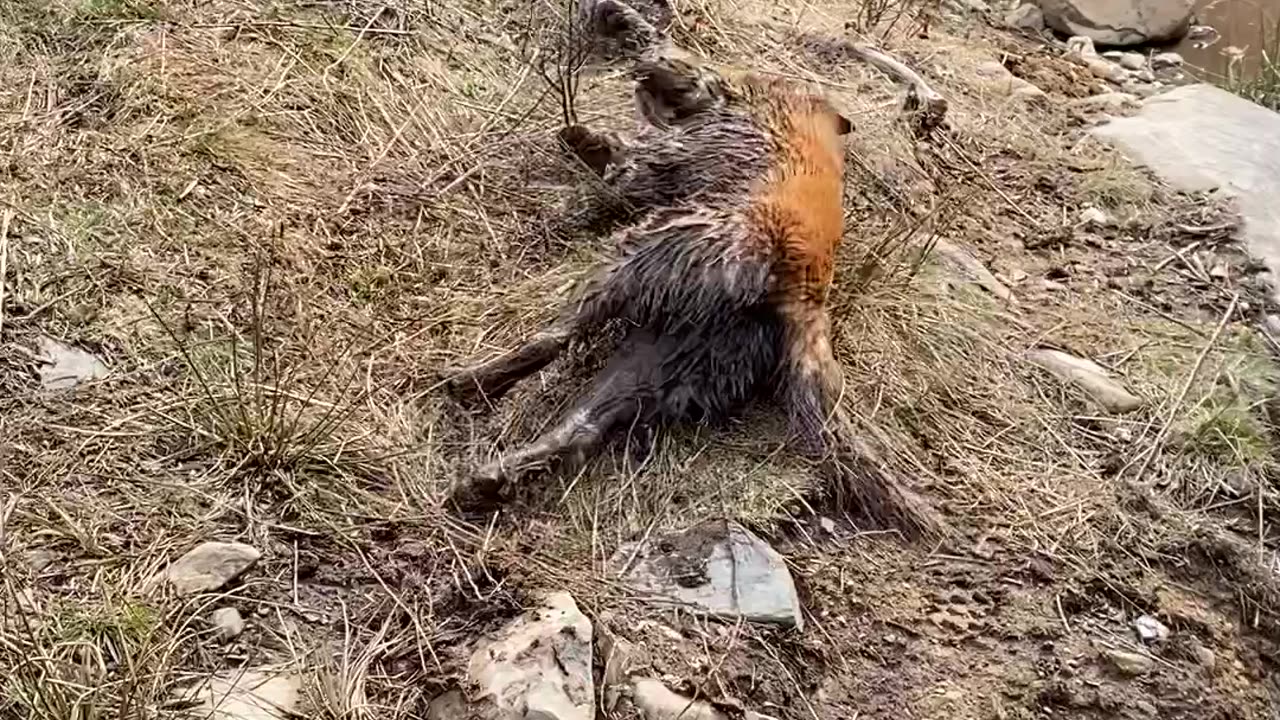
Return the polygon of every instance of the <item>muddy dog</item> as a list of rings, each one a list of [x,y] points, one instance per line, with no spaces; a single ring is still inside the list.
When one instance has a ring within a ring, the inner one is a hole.
[[[833,353],[825,304],[833,277],[835,252],[842,237],[843,140],[852,125],[823,98],[782,80],[714,69],[677,56],[650,22],[619,0],[584,0],[584,14],[593,29],[635,52],[635,100],[646,125],[630,143],[577,126],[561,136],[601,176],[614,195],[639,211],[636,221],[613,232],[619,257],[594,271],[556,321],[505,355],[456,372],[450,379],[451,390],[463,399],[498,398],[514,384],[550,364],[571,341],[597,333],[607,322],[621,320],[628,330],[590,391],[549,432],[474,472],[454,494],[461,504],[502,494],[529,472],[563,460],[580,461],[595,453],[613,432],[629,427],[728,416],[749,400],[772,392],[789,413],[790,427],[800,450],[818,459],[836,498],[873,523],[897,529],[910,538],[931,535],[939,528],[932,510],[879,463],[839,406],[844,374]]]

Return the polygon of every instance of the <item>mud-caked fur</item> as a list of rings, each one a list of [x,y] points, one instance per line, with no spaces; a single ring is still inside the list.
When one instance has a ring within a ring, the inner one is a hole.
[[[636,101],[645,124],[630,142],[575,127],[560,137],[599,173],[614,197],[630,208],[630,223],[612,233],[619,257],[594,271],[554,324],[506,355],[457,373],[450,381],[457,395],[495,399],[517,382],[549,364],[574,339],[594,335],[608,322],[621,320],[629,330],[589,392],[552,431],[481,469],[461,487],[460,500],[505,489],[529,472],[562,460],[580,460],[595,452],[611,433],[629,427],[694,418],[721,419],[770,388],[787,408],[799,448],[821,460],[853,506],[872,519],[916,536],[930,532],[932,521],[925,506],[893,478],[859,440],[838,406],[844,376],[832,352],[825,303],[833,272],[833,256],[842,234],[843,136],[851,127],[824,99],[783,81],[720,71],[663,53],[647,53],[635,64]],[[617,34],[641,17],[614,0],[597,0],[593,17],[611,18],[605,30]],[[656,33],[645,32],[635,44],[651,42]]]

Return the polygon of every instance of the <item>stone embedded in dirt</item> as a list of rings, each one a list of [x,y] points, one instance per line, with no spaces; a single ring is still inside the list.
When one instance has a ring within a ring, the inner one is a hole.
[[[1121,67],[1127,70],[1138,71],[1146,68],[1147,64],[1146,57],[1140,53],[1132,52],[1122,53],[1118,61]]]
[[[1144,615],[1135,619],[1133,626],[1140,640],[1146,644],[1152,644],[1164,641],[1168,638],[1170,633],[1169,628],[1153,616],[1148,615]]]
[[[975,74],[979,77],[987,80],[989,85],[1005,94],[1027,97],[1038,97],[1046,95],[1043,90],[1031,83],[1014,75],[1000,61],[993,60],[980,63],[975,69]]]
[[[190,551],[173,563],[162,573],[162,577],[181,595],[215,591],[223,587],[249,568],[261,558],[261,552],[249,545],[236,542],[211,542],[203,543]]]
[[[40,574],[54,564],[59,559],[59,555],[55,551],[41,548],[28,551],[25,555],[26,563],[33,573]]]
[[[1089,360],[1076,357],[1060,351],[1045,348],[1032,351],[1027,355],[1030,361],[1048,370],[1063,380],[1077,385],[1101,406],[1109,412],[1120,413],[1130,412],[1141,407],[1143,403],[1141,399],[1133,395],[1115,380],[1111,379],[1105,369]]]
[[[1025,3],[1009,11],[1004,18],[1005,25],[1012,29],[1029,31],[1037,33],[1045,29],[1045,21],[1043,13],[1037,4],[1031,3]]]
[[[60,342],[48,337],[41,337],[39,351],[41,363],[39,370],[42,387],[52,390],[68,389],[87,381],[105,378],[109,373],[109,369],[98,357],[86,351]]]
[[[1196,640],[1191,647],[1192,653],[1198,664],[1206,670],[1212,672],[1216,666],[1216,656],[1213,651],[1205,647]]]
[[[231,607],[225,607],[213,611],[210,616],[210,624],[214,630],[215,637],[219,640],[225,642],[238,637],[243,631],[245,627],[245,622],[238,609]]]
[[[495,709],[505,717],[545,720],[595,720],[592,648],[593,627],[591,622],[578,608],[572,596],[564,591],[550,594],[541,606],[522,615],[498,632],[496,636],[481,642],[470,658],[468,677],[477,689],[469,704],[484,709]]]
[[[1119,84],[1123,82],[1127,79],[1127,74],[1124,69],[1110,61],[1100,58],[1091,58],[1086,63],[1086,67],[1094,76],[1115,84]]]
[[[1080,213],[1078,217],[1078,224],[1085,226],[1108,226],[1111,222],[1111,218],[1101,209],[1094,207],[1086,207]]]
[[[1138,676],[1149,673],[1154,668],[1154,660],[1146,655],[1118,650],[1111,649],[1104,651],[1104,655],[1114,668],[1125,675]]]
[[[598,618],[596,625],[596,636],[600,657],[604,668],[601,680],[603,688],[603,706],[606,711],[613,712],[622,694],[628,691],[630,678],[633,670],[646,664],[648,660],[644,649],[614,633],[610,626],[616,620],[607,613]]]
[[[997,279],[993,273],[966,249],[940,238],[935,243],[933,252],[967,281],[974,283],[993,295],[1016,306],[1019,302],[1010,289]]]
[[[1136,96],[1123,92],[1109,92],[1072,100],[1068,103],[1069,107],[1093,110],[1117,111],[1126,108],[1137,108],[1142,105]]]
[[[1151,60],[1151,65],[1153,69],[1159,69],[1181,67],[1184,63],[1184,59],[1179,53],[1173,52],[1156,53]]]
[[[1086,36],[1081,35],[1077,35],[1069,38],[1066,44],[1066,54],[1068,58],[1073,60],[1078,63],[1085,64],[1088,60],[1095,59],[1099,57],[1092,39]]]
[[[716,617],[775,624],[803,629],[803,616],[793,581],[783,558],[773,548],[737,523],[711,519],[682,532],[669,534],[646,542],[625,544],[612,556],[611,565],[624,581],[638,590],[681,603]],[[632,567],[625,566],[634,555]]]
[[[650,678],[638,678],[632,682],[631,695],[632,702],[645,720],[730,720],[730,715],[718,709],[704,700],[690,698],[672,691],[661,681]],[[746,720],[774,720],[774,718],[748,710],[734,714]]]
[[[1046,23],[1050,28],[1068,35],[1084,35],[1102,45],[1128,46],[1179,39],[1185,35],[1190,27],[1193,9],[1191,0],[1040,0]]]
[[[452,690],[435,697],[428,705],[426,714],[427,720],[468,720],[468,703],[460,690]]]
[[[252,670],[243,672],[218,674],[196,689],[195,698],[201,702],[200,717],[209,720],[282,720],[295,714],[301,697],[302,677],[297,675],[280,674],[262,670]]]

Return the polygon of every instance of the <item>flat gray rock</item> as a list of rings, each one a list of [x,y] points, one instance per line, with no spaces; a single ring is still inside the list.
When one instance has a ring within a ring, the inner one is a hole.
[[[611,560],[611,565],[624,581],[639,591],[670,599],[713,616],[803,628],[803,617],[793,581],[783,558],[766,543],[738,524],[721,520],[711,520],[685,531],[656,538],[642,544],[630,543],[621,547]]]
[[[283,720],[294,715],[301,699],[302,679],[299,675],[279,674],[262,670],[252,670],[243,672],[219,674],[197,690],[196,697],[201,704],[199,716],[211,720]]]
[[[58,390],[71,388],[83,382],[106,377],[109,371],[106,365],[97,357],[91,353],[48,337],[41,337],[39,350],[41,361],[39,372],[42,386],[46,389]]]
[[[1218,189],[1235,198],[1244,223],[1242,232],[1249,252],[1266,265],[1272,275],[1273,297],[1280,301],[1274,282],[1280,277],[1280,166],[1280,115],[1221,89],[1209,85],[1200,84],[1181,87],[1147,100],[1138,115],[1114,120],[1093,130],[1096,136],[1114,144],[1179,190],[1191,192]]]
[[[205,542],[188,552],[168,567],[162,574],[162,579],[172,586],[181,596],[218,590],[237,577],[260,559],[262,553],[248,544],[229,542]]]

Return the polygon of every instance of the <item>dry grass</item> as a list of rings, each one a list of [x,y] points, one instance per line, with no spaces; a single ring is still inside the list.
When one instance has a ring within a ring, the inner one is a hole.
[[[776,413],[762,405],[729,428],[686,427],[663,433],[638,471],[625,441],[578,476],[549,479],[493,524],[473,527],[440,511],[441,490],[456,473],[548,424],[594,361],[590,348],[518,389],[491,413],[469,417],[438,396],[439,368],[506,348],[550,317],[565,289],[608,245],[559,231],[557,210],[585,179],[553,142],[566,110],[537,68],[557,4],[83,0],[19,0],[0,8],[0,206],[12,210],[0,355],[0,483],[10,495],[0,543],[9,601],[30,588],[53,610],[0,636],[0,667],[11,681],[0,711],[35,718],[150,718],[167,712],[180,682],[228,666],[286,662],[309,670],[309,703],[324,717],[410,717],[453,678],[466,642],[546,587],[568,587],[596,612],[627,601],[602,570],[621,540],[726,514],[767,528],[799,510],[812,470],[783,450]],[[1049,104],[1029,103],[972,80],[972,67],[1000,53],[981,39],[959,40],[911,8],[870,21],[843,3],[719,3],[682,3],[677,39],[698,53],[819,84],[855,122],[848,186],[848,233],[833,310],[848,378],[847,406],[872,426],[958,530],[943,557],[979,537],[995,537],[1018,553],[1040,553],[1083,575],[1126,551],[1148,560],[1193,537],[1228,538],[1223,502],[1275,512],[1271,428],[1256,402],[1275,386],[1266,352],[1242,327],[1211,349],[1192,391],[1175,407],[1173,391],[1200,354],[1217,318],[1163,319],[1109,292],[1039,293],[1036,279],[1065,256],[1024,252],[1091,203],[1155,220],[1180,202],[1088,142]],[[797,41],[800,30],[837,36],[857,18],[949,96],[953,130],[934,146],[916,145],[897,113],[898,93],[884,78]],[[241,539],[265,550],[261,567],[231,594],[183,604],[142,591],[140,581],[202,539]],[[1135,417],[1103,418],[1076,393],[1021,360],[1024,350],[1047,340],[1106,361],[1152,404]],[[37,388],[30,349],[42,332],[96,350],[114,371],[109,378],[60,395]],[[946,283],[924,252],[936,235],[964,242],[1006,278],[1024,269],[1020,309],[964,284]],[[591,68],[580,78],[573,111],[581,122],[624,129],[632,111],[620,69]],[[206,611],[227,602],[250,612],[254,630],[227,650],[201,636]],[[1132,486],[1153,487],[1177,523],[1135,511]],[[1136,234],[1125,256],[1150,267],[1167,253],[1162,241]],[[1116,478],[1110,457],[1132,458],[1155,448],[1145,477]],[[1242,530],[1261,551],[1271,547],[1267,520]],[[31,554],[47,551],[54,561],[35,570]],[[929,549],[894,548],[908,563]]]

